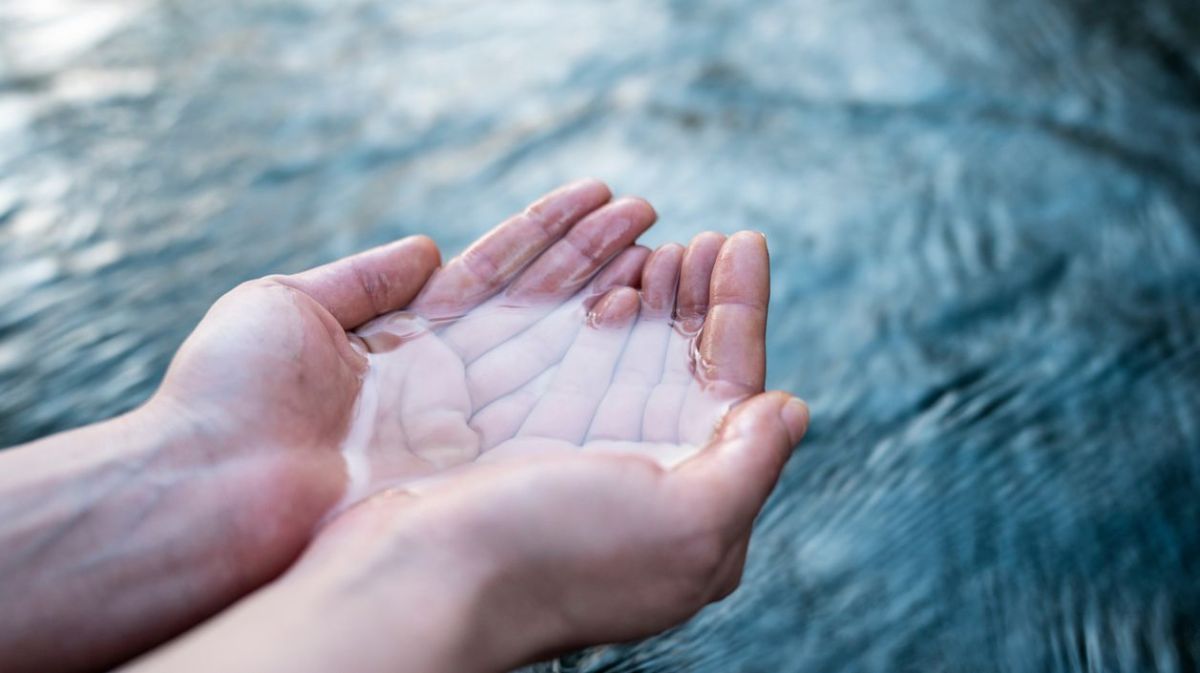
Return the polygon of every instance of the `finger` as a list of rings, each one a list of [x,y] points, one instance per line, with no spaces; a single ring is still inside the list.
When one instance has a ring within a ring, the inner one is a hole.
[[[598,300],[611,289],[622,286],[636,288],[640,286],[644,268],[651,253],[650,249],[640,245],[632,245],[621,252],[597,274],[587,290],[591,296],[587,300],[587,306],[590,311]]]
[[[676,286],[684,248],[677,244],[668,244],[655,251],[646,262],[642,274],[642,311],[622,355],[611,385],[600,404],[588,435],[588,440],[615,440],[636,441],[641,439],[643,417],[647,401],[654,387],[661,379],[671,327],[669,320],[673,310]]]
[[[676,316],[686,331],[693,332],[699,328],[700,323],[708,308],[712,272],[718,255],[726,239],[722,234],[711,232],[704,232],[693,238],[683,258],[676,305]]]
[[[473,362],[496,347],[506,347],[510,341],[539,321],[548,319],[561,311],[552,306],[511,306],[504,297],[497,297],[442,330],[439,336],[468,362]],[[631,246],[622,252],[596,276],[591,285],[584,290],[584,308],[588,309],[605,291],[618,286],[636,287],[644,261],[649,251],[641,246]],[[559,319],[569,320],[572,326],[567,330],[560,330],[562,350],[558,351],[559,357],[570,343],[580,320],[559,315]],[[563,305],[562,309],[571,310],[575,305]],[[544,344],[542,350],[554,349]]]
[[[278,276],[274,279],[307,294],[332,314],[343,329],[351,329],[379,315],[402,308],[411,302],[440,263],[440,254],[432,240],[425,236],[412,236],[290,276]]]
[[[773,488],[792,449],[802,438],[808,426],[809,412],[805,403],[783,392],[771,392],[757,395],[734,408],[728,415],[719,433],[710,445],[677,468],[684,497],[692,500],[718,521],[712,522],[733,535],[740,535],[748,529]]]
[[[519,301],[552,303],[574,294],[602,267],[619,252],[633,243],[637,237],[652,225],[656,218],[653,208],[643,199],[628,197],[613,202],[589,214],[528,267],[514,282],[507,292],[509,297]]]
[[[669,334],[661,379],[651,392],[646,404],[642,428],[643,439],[651,442],[680,443],[681,415],[689,389],[694,387],[693,344],[707,306],[710,277],[718,252],[725,239],[721,234],[707,232],[694,237],[681,259],[675,310],[676,323]]]
[[[664,321],[670,318],[672,314],[682,261],[686,248],[676,243],[669,243],[658,248],[653,255],[653,259],[647,261],[643,268],[641,279],[644,315]]]
[[[589,324],[580,333],[565,356],[546,393],[538,402],[519,431],[518,435],[559,439],[582,445],[601,398],[609,386],[616,366],[639,308],[639,297],[635,290],[623,287],[612,290],[598,303],[589,317]]]
[[[438,272],[416,302],[416,309],[427,317],[442,318],[461,314],[493,295],[509,283],[531,262],[560,239],[585,216],[609,201],[611,194],[607,186],[598,180],[586,179],[566,185],[546,195],[525,209],[494,228]]]
[[[701,384],[689,386],[678,416],[680,441],[699,445],[706,441],[729,404],[762,391],[765,377],[765,334],[769,288],[769,266],[765,241],[761,235],[750,232],[739,232],[724,242],[712,266],[707,313],[697,345],[696,372]]]
[[[631,326],[638,316],[640,308],[640,299],[637,291],[631,287],[621,286],[609,290],[588,314],[589,326],[598,332],[603,333],[607,330],[612,333]]]
[[[705,365],[699,374],[703,383],[716,383],[722,395],[743,396],[761,392],[765,382],[765,335],[769,297],[769,263],[765,237],[754,232],[739,232],[727,240],[721,249],[712,272],[709,306],[699,344],[699,361]]]

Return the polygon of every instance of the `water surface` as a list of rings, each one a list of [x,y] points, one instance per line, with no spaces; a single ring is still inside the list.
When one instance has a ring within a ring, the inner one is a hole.
[[[1192,1],[921,0],[594,2],[335,1],[10,0],[0,5],[0,446],[127,410],[149,394],[176,347],[214,299],[239,281],[270,272],[298,270],[408,233],[428,232],[449,252],[557,182],[589,174],[653,200],[663,218],[648,242],[687,238],[701,230],[763,229],[772,241],[774,274],[769,383],[804,394],[815,412],[812,430],[761,518],[741,591],[680,629],[643,643],[594,650],[548,667],[584,671],[1005,671],[1191,671],[1200,657],[1200,8]]]

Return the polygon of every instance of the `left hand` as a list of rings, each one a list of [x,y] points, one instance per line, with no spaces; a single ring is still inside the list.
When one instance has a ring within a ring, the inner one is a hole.
[[[440,255],[428,237],[416,236],[295,275],[267,277],[245,283],[219,299],[178,352],[159,390],[141,407],[118,418],[0,452],[0,638],[0,669],[7,671],[78,671],[113,665],[195,625],[282,573],[309,544],[320,522],[345,497],[350,479],[342,450],[361,391],[367,359],[347,330],[408,304],[422,291],[445,300],[479,301],[542,250],[559,242],[601,261],[629,244],[653,220],[653,212],[638,200],[609,203],[609,189],[595,181],[583,181],[563,188],[510,219],[503,230],[522,229],[526,235],[505,246],[507,266],[485,269],[468,260],[497,241],[487,237],[431,280]],[[592,246],[559,240],[586,217],[614,238],[602,237]],[[106,605],[103,619],[80,605]],[[604,227],[611,215],[625,224]]]
[[[500,671],[565,648],[646,636],[677,623],[737,587],[753,522],[808,421],[807,407],[784,393],[760,393],[734,406],[714,433],[707,418],[671,417],[672,427],[704,437],[698,453],[664,465],[657,454],[663,443],[608,439],[576,445],[565,439],[517,433],[481,455],[486,459],[514,442],[530,448],[504,452],[503,459],[475,461],[433,479],[406,482],[374,496],[334,519],[287,577],[242,604],[200,632],[146,660],[147,667],[171,670],[230,651],[238,656],[216,660],[224,671],[269,668],[319,671],[338,664],[360,670],[468,671]],[[705,236],[693,244],[690,264],[665,266],[691,278],[668,303],[697,306],[704,325],[697,347],[711,382],[742,395],[762,390],[767,281],[766,241],[746,232],[725,241],[713,255],[703,254]],[[383,359],[423,340],[448,338],[444,329],[439,336],[423,333],[384,340]],[[576,427],[565,411],[540,432]],[[280,651],[279,642],[304,642],[304,646]],[[635,417],[645,423],[649,409],[638,407]],[[647,319],[663,320],[659,305]],[[655,280],[675,288],[674,276]],[[643,281],[643,295],[658,292]],[[564,360],[557,373],[573,371]]]
[[[276,530],[275,538],[292,547],[310,536],[320,519],[345,496],[351,477],[343,452],[369,367],[365,344],[352,330],[379,316],[416,303],[428,311],[463,312],[519,277],[527,283],[581,273],[586,280],[606,260],[627,248],[654,220],[654,212],[640,200],[623,199],[610,203],[606,185],[586,179],[557,189],[505,222],[442,269],[436,245],[426,236],[414,236],[295,275],[266,277],[242,284],[217,301],[176,355],[158,392],[147,405],[153,416],[179,418],[203,438],[212,462],[242,474],[259,473],[262,477],[238,480],[231,495],[246,509],[246,526]],[[382,413],[378,422],[376,467],[392,480],[424,475],[448,465],[419,458],[423,446],[406,447],[393,440],[416,432],[414,418]],[[383,408],[399,408],[399,395],[439,404],[466,393],[446,389],[442,377],[426,377],[403,392],[400,385],[384,389]],[[580,261],[562,252],[579,249],[589,256],[591,268],[565,268]],[[408,359],[427,366],[438,362],[422,350]],[[541,267],[524,272],[525,264],[545,251]],[[583,238],[589,229],[606,233],[592,240]],[[490,259],[498,247],[503,250],[503,258]]]

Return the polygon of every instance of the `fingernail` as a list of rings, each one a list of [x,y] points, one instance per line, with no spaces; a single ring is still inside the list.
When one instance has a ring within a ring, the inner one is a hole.
[[[793,397],[784,405],[780,411],[781,418],[788,430],[789,438],[793,445],[798,444],[805,433],[809,422],[809,410],[805,402],[797,398]]]

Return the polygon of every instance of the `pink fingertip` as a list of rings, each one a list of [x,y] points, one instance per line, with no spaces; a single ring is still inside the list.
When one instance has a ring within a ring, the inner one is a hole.
[[[640,299],[637,291],[628,287],[618,287],[611,290],[598,302],[589,315],[589,324],[598,328],[621,327],[628,325],[637,316],[640,306]]]

